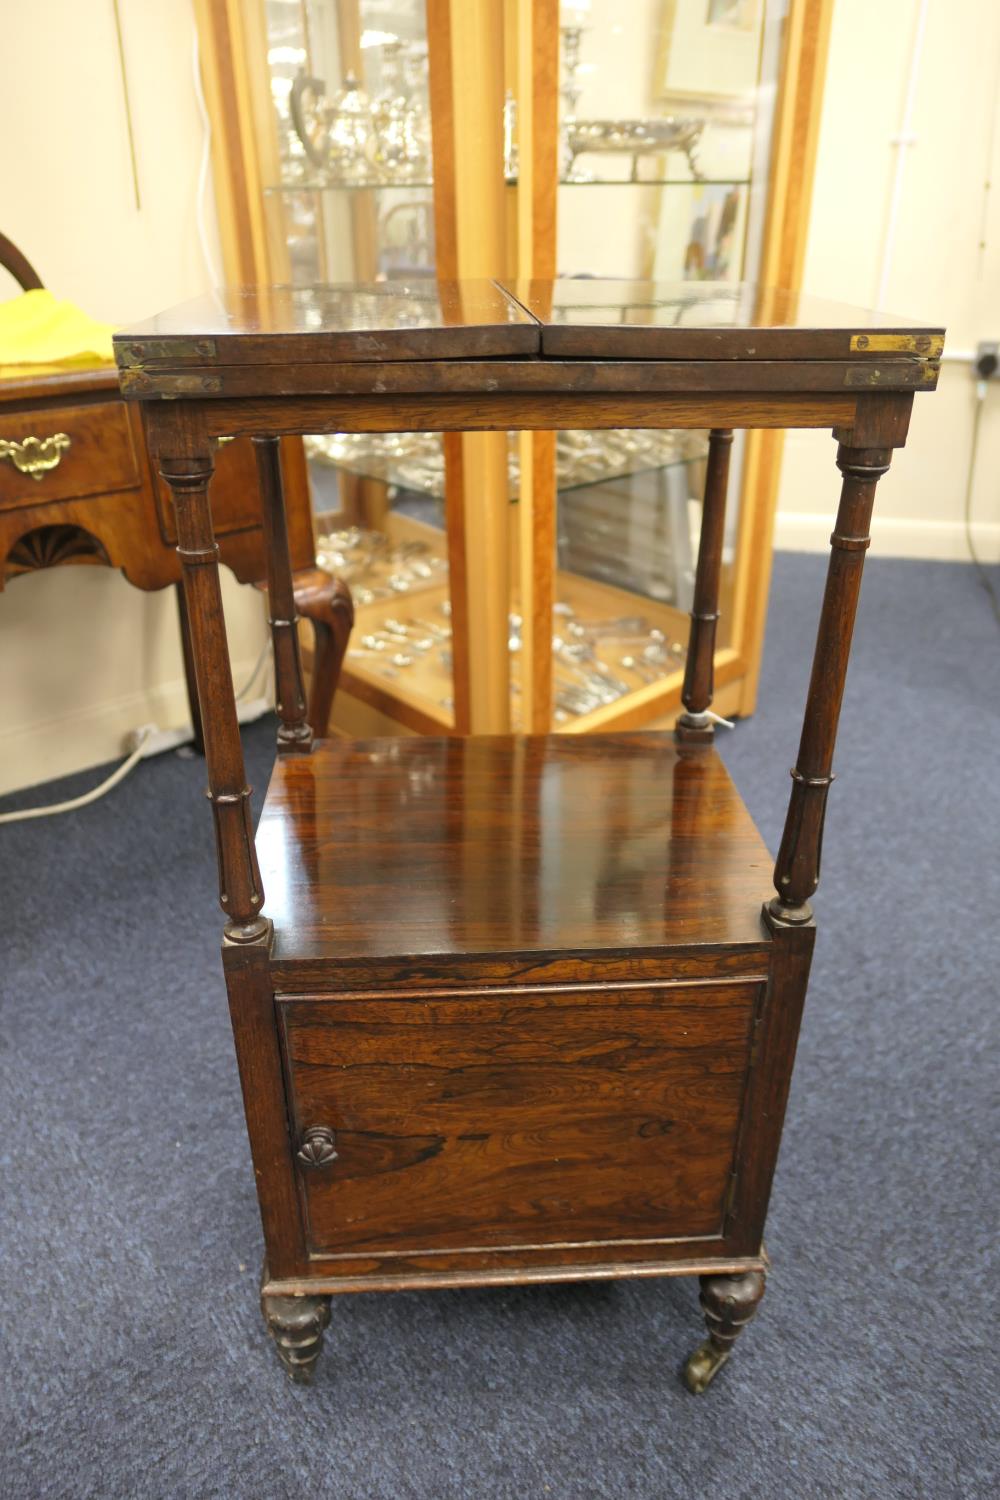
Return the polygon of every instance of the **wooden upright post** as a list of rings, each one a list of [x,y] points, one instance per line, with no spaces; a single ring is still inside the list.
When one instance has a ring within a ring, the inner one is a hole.
[[[674,732],[680,743],[711,742],[714,737],[714,726],[708,715],[714,693],[714,664],[729,466],[734,433],[728,429],[712,429],[710,439],[689,640],[682,696],[686,711],[678,719]]]
[[[798,756],[792,772],[793,787],[774,876],[777,895],[770,904],[771,915],[786,923],[806,923],[813,917],[809,901],[819,882],[823,826],[828,790],[833,780],[832,763],[865,555],[870,542],[869,529],[877,481],[890,467],[891,448],[863,449],[839,445],[837,463],[844,477],[836,525],[831,538],[831,553]]]
[[[229,943],[242,945],[265,941],[271,925],[260,914],[264,898],[250,819],[250,789],[246,780],[227,642],[218,565],[219,550],[214,538],[208,489],[214,466],[208,442],[185,457],[173,458],[160,454],[160,474],[172,492],[177,518],[178,544],[203,730],[210,799],[214,814],[219,866],[220,903],[228,919],[224,934]]]
[[[809,899],[818,886],[827,795],[833,779],[832,764],[864,562],[877,482],[890,466],[893,448],[904,445],[913,397],[909,395],[872,395],[859,403],[854,427],[833,432],[839,441],[837,464],[843,476],[840,504],[831,540],[831,552],[797,761],[791,772],[793,786],[774,874],[776,894],[766,909],[770,920],[787,925],[803,925],[813,920]]]
[[[307,713],[299,644],[298,624],[282,483],[279,438],[269,436],[253,438],[258,473],[267,568],[267,587],[275,669],[276,708],[279,719],[277,742],[279,753],[306,753],[311,750],[313,741]]]

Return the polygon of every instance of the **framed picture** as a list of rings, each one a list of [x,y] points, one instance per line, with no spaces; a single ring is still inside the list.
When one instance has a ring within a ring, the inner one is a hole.
[[[654,92],[659,99],[689,111],[694,104],[710,113],[728,115],[744,113],[750,109],[758,77],[764,0],[664,0],[661,38]]]

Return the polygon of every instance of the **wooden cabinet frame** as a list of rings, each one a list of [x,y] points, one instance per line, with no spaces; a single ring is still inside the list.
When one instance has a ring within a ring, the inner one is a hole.
[[[489,276],[548,277],[556,271],[559,44],[559,0],[426,0],[434,161],[434,208],[438,271],[442,278]],[[453,627],[454,725],[457,732],[502,732],[510,727],[510,680],[507,619],[512,579],[516,578],[523,625],[522,726],[536,732],[551,728],[556,479],[554,433],[534,432],[520,435],[522,484],[515,531],[508,499],[506,438],[501,433],[451,434],[445,438],[446,514]],[[274,282],[289,277],[287,249],[267,229],[262,186],[277,175],[276,147],[268,131],[263,0],[195,0],[206,99],[213,126],[213,159],[225,273],[232,282]],[[788,0],[772,138],[767,203],[759,282],[798,289],[804,260],[833,0]],[[742,470],[731,629],[715,660],[717,705],[724,714],[749,714],[755,704],[766,612],[783,434],[757,431],[748,435]],[[567,732],[638,727],[675,715],[680,708],[681,670],[562,726]],[[503,181],[502,106],[508,86],[519,102],[519,180],[514,186]],[[448,726],[391,700],[387,689],[378,705],[410,728],[445,732]],[[340,0],[342,28],[349,29],[355,0]]]

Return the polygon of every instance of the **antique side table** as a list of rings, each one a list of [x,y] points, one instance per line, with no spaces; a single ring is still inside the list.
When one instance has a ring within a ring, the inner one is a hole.
[[[814,939],[812,907],[836,731],[876,483],[905,439],[914,391],[935,387],[943,332],[760,289],[567,281],[509,288],[486,282],[226,291],[117,338],[123,392],[144,402],[150,444],[173,495],[204,726],[225,924],[223,955],[266,1247],[261,1305],[281,1357],[294,1379],[311,1377],[335,1292],[697,1273],[709,1335],[684,1368],[691,1390],[705,1389],[764,1293],[763,1231]],[[260,464],[278,691],[278,756],[255,846],[230,677],[208,492],[217,438],[247,433],[271,455],[284,433],[564,427],[709,427],[712,433],[682,713],[674,733],[315,742],[304,715],[279,464]],[[712,667],[728,456],[734,427],[830,427],[843,480],[790,804],[770,889],[768,854],[712,746]]]
[[[115,370],[97,361],[92,366],[0,366],[0,592],[9,578],[61,564],[96,564],[119,568],[131,584],[146,591],[176,586],[185,678],[196,748],[203,748],[189,629],[170,500],[150,469],[137,412],[122,404]],[[307,475],[301,452],[292,444],[282,455],[290,478],[288,532],[297,606],[311,622],[314,634],[314,660],[307,715],[316,732],[325,732],[353,622],[351,595],[345,583],[316,567]],[[220,559],[242,583],[260,583],[266,571],[259,508],[254,502],[255,466],[253,443],[242,440],[222,450],[213,498],[213,525],[220,544]],[[21,251],[0,233],[0,263],[25,291],[42,287],[41,279]]]

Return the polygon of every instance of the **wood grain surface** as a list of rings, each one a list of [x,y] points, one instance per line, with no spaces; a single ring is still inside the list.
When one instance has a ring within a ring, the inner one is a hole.
[[[275,928],[274,958],[279,962],[450,954],[460,966],[471,955],[587,951],[623,952],[685,946],[761,944],[760,907],[770,893],[771,859],[712,747],[679,751],[667,734],[615,735],[401,739],[318,744],[311,756],[282,760],[274,770],[257,836],[267,907]]]
[[[329,1168],[302,1172],[311,1252],[377,1255],[495,1245],[581,1245],[721,1234],[749,1053],[751,1020],[759,985],[718,983],[704,986],[625,987],[438,998],[292,1001],[282,1006],[295,1132],[319,1122],[335,1130],[338,1157]]]

